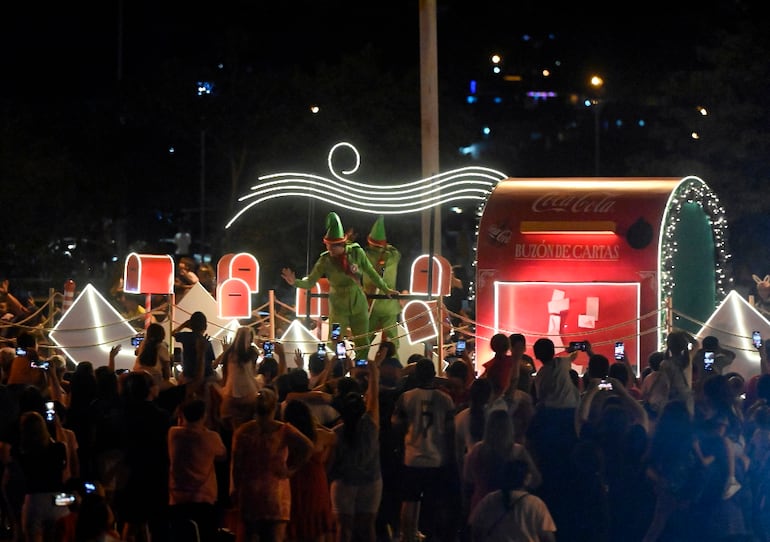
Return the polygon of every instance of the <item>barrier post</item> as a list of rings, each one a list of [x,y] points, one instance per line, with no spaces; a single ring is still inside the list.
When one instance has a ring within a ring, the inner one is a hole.
[[[64,283],[63,297],[62,306],[62,314],[66,313],[73,303],[76,286],[76,284],[71,278]]]

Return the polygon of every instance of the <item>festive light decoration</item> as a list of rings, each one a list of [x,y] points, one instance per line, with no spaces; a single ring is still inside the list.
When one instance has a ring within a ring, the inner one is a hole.
[[[716,195],[703,180],[695,176],[689,176],[682,179],[670,195],[667,203],[660,231],[658,269],[658,289],[661,307],[672,296],[675,285],[674,277],[675,257],[678,250],[676,238],[677,227],[681,219],[680,215],[684,205],[689,203],[696,204],[706,213],[711,225],[716,253],[715,264],[715,281],[717,302],[723,300],[732,284],[732,278],[728,278],[727,271],[731,257],[728,247],[728,228],[725,211]],[[658,343],[664,345],[666,336],[665,313],[661,312]]]
[[[329,153],[327,162],[332,178],[312,174],[289,172],[266,175],[259,178],[261,183],[250,188],[252,192],[239,198],[239,202],[250,201],[230,219],[224,228],[229,228],[252,207],[269,200],[282,197],[304,197],[318,200],[346,209],[371,214],[385,214],[389,215],[417,213],[437,206],[458,201],[485,201],[498,182],[507,176],[494,169],[473,166],[457,169],[411,182],[387,185],[356,182],[346,177],[357,171],[360,165],[360,155],[353,145],[343,142],[333,146]],[[338,172],[334,166],[334,153],[341,149],[347,149],[353,152],[356,163],[352,168]]]

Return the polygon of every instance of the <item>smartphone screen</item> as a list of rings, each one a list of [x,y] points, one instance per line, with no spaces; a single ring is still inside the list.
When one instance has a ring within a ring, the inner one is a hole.
[[[615,345],[614,355],[616,360],[620,360],[624,359],[625,354],[624,347],[624,343],[622,342],[616,342]]]
[[[346,347],[344,343],[345,342],[338,342],[336,348],[337,356],[338,358],[342,358],[346,357]]]
[[[46,421],[50,422],[54,421],[55,415],[55,410],[54,403],[52,402],[46,402],[45,407],[46,405],[46,413],[45,417]]]
[[[762,339],[761,335],[759,331],[754,331],[752,335],[752,340],[755,347],[756,348],[761,348],[762,344]]]
[[[273,357],[274,347],[273,343],[270,341],[264,341],[263,346],[264,357],[269,358]]]
[[[714,352],[708,351],[704,353],[704,369],[707,371],[712,371],[713,369],[714,357]]]
[[[366,359],[358,359],[355,364],[357,368],[358,367],[365,367],[369,364],[368,363]]]
[[[319,343],[318,346],[318,352],[317,352],[319,356],[325,356],[326,352],[326,347],[325,343]]]
[[[461,354],[465,351],[466,347],[466,341],[463,339],[459,339],[461,340],[458,340],[455,346],[455,350],[456,354],[460,355]]]
[[[334,323],[332,324],[331,333],[331,339],[335,340],[340,338],[340,324],[338,323]]]
[[[16,347],[16,356],[26,356],[27,354],[26,350],[22,347]]]

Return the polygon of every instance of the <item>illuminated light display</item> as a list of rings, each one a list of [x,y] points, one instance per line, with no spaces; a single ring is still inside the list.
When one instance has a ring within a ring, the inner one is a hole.
[[[237,278],[246,282],[251,292],[254,293],[259,293],[259,274],[260,268],[257,259],[249,253],[242,252],[235,254],[226,254],[221,257],[217,265],[217,280],[219,284],[230,278]]]
[[[88,284],[74,301],[69,309],[49,333],[49,338],[73,362],[89,361],[96,367],[108,364],[110,350],[115,346],[120,345],[121,349],[116,359],[116,368],[129,369],[133,367],[135,358],[134,349],[130,340],[137,332],[125,319],[92,285]]]
[[[173,293],[174,275],[174,259],[169,255],[156,255],[131,253],[126,257],[124,271],[124,289],[125,293],[164,294]]]
[[[328,294],[330,289],[328,279],[322,276],[318,281],[310,290],[301,288],[296,288],[296,294],[295,311],[297,316],[303,316],[313,318],[319,318],[323,315],[328,315],[328,298],[324,297],[313,297],[312,294]],[[308,306],[311,307],[308,314]]]
[[[451,296],[452,267],[450,262],[442,256],[435,255],[432,257],[433,267],[432,271],[431,296]],[[429,295],[428,282],[430,262],[430,255],[421,255],[413,261],[410,271],[410,292],[415,295]]]
[[[746,380],[760,373],[760,356],[752,341],[752,331],[759,331],[763,339],[770,339],[770,322],[745,299],[733,289],[727,295],[714,312],[702,326],[696,335],[700,342],[707,336],[716,336],[719,340],[720,346],[735,352],[736,356],[733,362],[724,372],[736,372],[742,375]],[[676,325],[682,320],[681,315],[674,324]]]
[[[229,220],[224,228],[229,228],[245,213],[255,206],[272,199],[284,197],[305,197],[325,202],[340,208],[364,213],[392,215],[417,213],[437,206],[460,201],[485,201],[498,182],[506,177],[503,173],[490,168],[478,167],[465,167],[411,182],[398,184],[364,183],[347,178],[357,171],[360,165],[360,155],[353,145],[344,142],[334,145],[329,153],[327,161],[331,177],[326,177],[313,174],[290,172],[266,175],[259,178],[260,183],[250,188],[252,192],[239,198],[239,202],[249,202]],[[334,168],[334,155],[337,151],[346,149],[354,154],[355,166],[339,172]]]
[[[613,341],[625,341],[628,360],[636,366],[665,342],[665,301],[671,299],[674,313],[683,312],[705,321],[726,293],[728,253],[726,243],[726,220],[718,199],[700,178],[629,178],[507,179],[499,183],[486,203],[477,209],[476,278],[471,296],[476,302],[477,360],[490,358],[489,339],[496,332],[521,332],[532,337],[559,335],[563,341],[596,338],[598,352],[613,360]],[[602,309],[593,314],[597,300]],[[617,304],[618,296],[626,301]]]
[[[309,358],[312,354],[316,353],[319,342],[326,342],[321,340],[303,325],[300,320],[297,319],[292,321],[280,339],[281,342],[287,355],[297,349],[301,350],[307,366]]]
[[[251,298],[251,293],[249,285],[243,279],[237,278],[230,278],[218,285],[216,298],[218,307],[218,317],[224,319],[243,319],[252,317]]]
[[[428,341],[438,336],[438,330],[435,317],[433,313],[435,309],[435,303],[430,304],[420,300],[411,300],[403,307],[401,318],[406,331],[406,335],[410,345]]]
[[[554,234],[583,234],[587,233],[602,234],[614,234],[616,231],[616,223],[612,221],[584,221],[580,222],[574,221],[522,221],[520,225],[520,233],[527,233]]]

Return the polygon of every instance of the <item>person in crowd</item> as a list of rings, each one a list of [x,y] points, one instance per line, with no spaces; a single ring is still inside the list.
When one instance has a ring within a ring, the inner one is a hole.
[[[133,371],[144,371],[150,374],[160,390],[163,390],[171,375],[171,360],[169,352],[169,347],[165,340],[166,333],[164,327],[160,324],[156,323],[152,323],[145,329],[145,336],[138,348]]]
[[[609,365],[608,376],[617,379],[623,386],[630,396],[634,398],[637,402],[641,400],[641,391],[637,385],[637,380],[628,362],[624,361],[616,361]]]
[[[530,424],[527,439],[527,444],[541,472],[543,479],[539,494],[547,504],[557,523],[570,513],[570,503],[565,490],[565,481],[569,479],[571,468],[566,458],[570,456],[577,441],[577,435],[575,431],[575,412],[580,400],[580,391],[571,374],[571,362],[576,356],[578,352],[570,352],[569,356],[556,357],[554,344],[549,338],[539,338],[533,345],[534,355],[542,364],[535,377],[533,385],[535,405],[535,413]]]
[[[398,398],[391,420],[393,426],[404,435],[405,451],[402,481],[403,500],[400,521],[402,541],[416,541],[421,514],[448,512],[450,507],[439,509],[431,504],[440,495],[440,503],[452,489],[451,475],[454,471],[454,417],[455,407],[450,397],[434,387],[435,367],[429,358],[421,358],[416,363],[414,373],[416,388],[406,391]],[[424,521],[429,530],[454,528],[453,522],[443,521],[434,517],[432,521]],[[427,507],[421,511],[423,501]]]
[[[491,492],[482,498],[474,509],[469,519],[473,542],[555,542],[557,527],[545,502],[527,490],[529,477],[531,473],[529,464],[522,460],[509,460],[501,470],[500,489]]]
[[[691,364],[691,355],[690,350],[697,345],[697,341],[684,331],[676,331],[669,334],[666,339],[667,346],[665,359],[661,363],[658,376],[650,390],[650,398],[647,402],[653,411],[659,415],[666,403],[673,400],[682,400],[687,406],[692,416],[694,412],[694,398],[688,376]]]
[[[380,215],[375,221],[368,236],[365,251],[367,258],[376,272],[392,290],[396,290],[398,268],[401,256],[397,248],[387,242],[384,223],[384,216]],[[374,339],[374,334],[378,331],[382,331],[382,338],[393,344],[397,351],[399,343],[398,317],[402,308],[399,299],[374,299],[370,301],[369,321],[370,341]],[[362,278],[365,294],[375,294],[380,293],[379,286],[374,283],[368,274],[364,274]]]
[[[332,506],[337,523],[337,542],[348,542],[355,540],[375,542],[376,536],[375,522],[382,495],[382,478],[380,457],[379,426],[380,421],[379,402],[379,368],[387,353],[387,348],[380,347],[373,361],[367,364],[368,375],[366,392],[363,398],[360,392],[352,391],[359,384],[349,384],[347,389],[339,389],[338,408],[342,421],[333,428],[337,438],[334,456],[330,467],[331,493]]]
[[[297,400],[292,400],[285,406],[283,420],[296,428],[313,442],[313,452],[308,461],[290,478],[291,494],[291,517],[287,530],[287,541],[292,542],[333,542],[335,530],[327,472],[330,466],[338,436],[331,430],[318,423],[307,404]]]
[[[200,311],[194,311],[188,320],[179,325],[172,333],[174,340],[182,345],[183,351],[182,374],[180,379],[181,383],[190,383],[191,388],[186,391],[190,393],[201,392],[203,384],[206,380],[214,378],[214,370],[213,363],[216,358],[213,348],[208,338],[205,334],[208,324],[206,315]],[[186,329],[190,331],[182,331]]]
[[[56,497],[64,488],[63,474],[66,463],[67,452],[64,443],[56,441],[49,432],[45,421],[39,412],[27,411],[22,414],[20,420],[20,435],[18,448],[14,454],[14,460],[17,461],[24,478],[25,495],[21,516],[21,524],[24,540],[29,542],[42,541],[53,541],[56,521],[68,513],[66,505],[57,505]]]
[[[64,427],[73,431],[78,443],[78,452],[81,476],[87,478],[94,478],[94,467],[93,448],[95,444],[93,438],[93,428],[91,422],[91,405],[96,396],[96,381],[92,362],[82,361],[71,375],[65,421],[63,419]]]
[[[750,517],[756,538],[762,542],[770,542],[770,406],[764,405],[758,407],[753,414],[754,427],[747,446],[747,454],[750,459],[750,465],[748,475],[751,484],[752,506]]]
[[[309,460],[313,450],[313,442],[290,424],[284,423],[275,419],[278,401],[275,392],[269,388],[263,388],[258,392],[254,419],[240,425],[233,436],[230,477],[230,499],[237,511],[237,540],[241,542],[250,541],[257,537],[261,540],[283,542],[286,537],[286,528],[291,516],[291,493],[290,478]]]
[[[90,493],[84,496],[80,505],[75,528],[75,542],[117,542],[124,540],[114,528],[115,518],[111,508],[104,496],[97,493]]]
[[[217,512],[216,507],[218,492],[215,462],[226,460],[226,449],[220,434],[204,426],[206,403],[201,399],[191,399],[181,407],[180,425],[169,428],[168,435],[169,469],[169,509],[172,526],[185,521],[196,521],[201,540],[215,540],[217,528]]]
[[[221,391],[222,397],[220,411],[220,418],[226,428],[230,431],[234,431],[243,423],[253,418],[256,406],[256,394],[259,389],[259,385],[256,378],[256,361],[259,353],[253,345],[254,339],[251,327],[241,326],[237,330],[233,340],[224,351],[221,357],[224,385]]]
[[[200,283],[212,297],[216,298],[217,281],[215,268],[209,263],[205,262],[198,265],[197,274]]]
[[[482,440],[476,443],[468,452],[464,460],[463,473],[464,494],[468,497],[468,511],[472,514],[474,508],[485,495],[497,489],[501,489],[500,485],[502,469],[506,462],[514,460],[523,460],[529,465],[528,489],[535,490],[540,486],[542,479],[540,472],[525,446],[515,442],[514,430],[512,421],[506,410],[495,410],[489,413]]]
[[[474,380],[470,388],[470,400],[468,406],[459,410],[456,414],[454,420],[455,449],[454,453],[458,473],[462,475],[464,461],[467,453],[473,446],[483,438],[487,415],[487,409],[492,393],[491,380],[478,378]]]
[[[513,357],[507,354],[511,348],[509,339],[507,335],[500,333],[496,333],[490,340],[490,347],[494,353],[494,357],[483,364],[484,370],[480,378],[489,378],[492,384],[493,400],[501,398],[509,387],[514,370],[518,373],[518,366],[514,367]]]
[[[383,295],[398,295],[398,291],[392,289],[373,267],[362,248],[357,243],[348,243],[348,235],[344,232],[339,216],[332,211],[326,218],[327,231],[323,239],[328,251],[322,253],[308,276],[302,279],[297,279],[294,271],[289,268],[282,269],[281,275],[288,284],[300,288],[311,289],[323,275],[328,279],[330,287],[329,298],[329,322],[340,323],[341,329],[350,328],[355,338],[356,346],[356,359],[366,359],[370,344],[369,333],[369,308],[365,294],[361,284],[361,277],[364,272]]]
[[[29,332],[25,331],[18,334],[16,341],[16,355],[11,364],[7,382],[7,385],[12,387],[21,388],[27,385],[32,385],[37,387],[42,391],[48,387],[48,378],[46,370],[42,368],[37,362],[40,358],[38,351],[38,346],[36,336]]]
[[[288,391],[287,398],[281,404],[281,412],[284,409],[289,399],[301,401],[308,405],[313,415],[321,425],[331,428],[337,421],[340,417],[340,414],[335,408],[329,404],[330,398],[327,394],[316,391],[311,391],[309,384],[309,378],[307,373],[302,369],[295,369],[286,373],[287,379]]]
[[[692,387],[697,390],[702,384],[705,378],[712,374],[724,374],[726,368],[733,363],[736,357],[735,352],[721,346],[718,338],[710,335],[703,338],[701,348],[695,351],[692,357]]]
[[[664,535],[687,539],[688,533],[692,526],[692,514],[691,505],[702,485],[702,470],[714,461],[714,456],[705,457],[702,453],[693,422],[692,415],[686,401],[681,399],[667,401],[660,414],[646,456],[647,474],[655,486],[656,500],[652,519],[642,542],[654,542],[660,540],[665,540]],[[676,342],[674,352],[681,352],[680,347],[687,348],[685,343]]]
[[[123,537],[130,541],[143,542],[150,540],[165,540],[168,535],[168,490],[169,472],[168,431],[171,425],[168,414],[154,403],[159,391],[152,377],[144,371],[132,372],[125,374],[122,388],[124,405],[124,411],[121,421],[122,448],[127,475],[125,484],[116,490],[114,502],[116,515],[123,524]]]
[[[188,256],[183,256],[179,258],[177,265],[177,270],[174,281],[174,294],[175,292],[177,302],[182,299],[185,294],[196,284],[200,281],[196,273],[196,263],[194,259]]]

